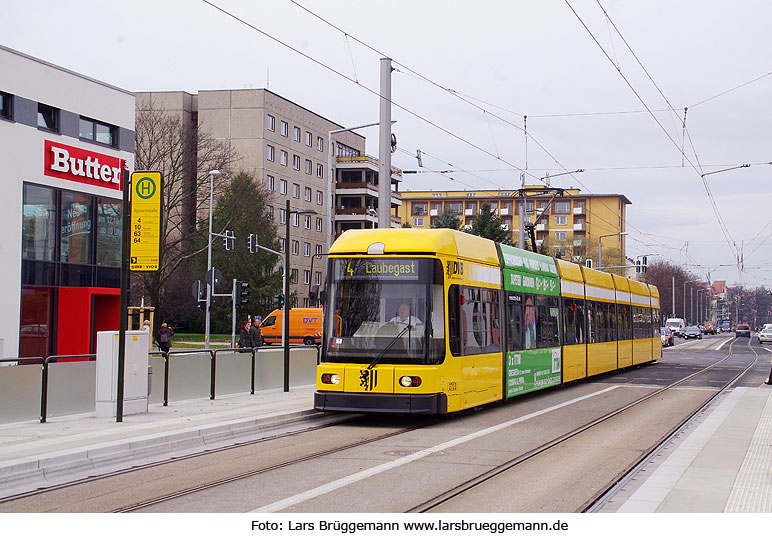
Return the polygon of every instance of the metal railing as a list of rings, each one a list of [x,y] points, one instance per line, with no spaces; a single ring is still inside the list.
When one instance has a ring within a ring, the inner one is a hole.
[[[251,357],[250,362],[250,394],[255,394],[256,352],[260,350],[277,349],[264,346],[252,348],[204,349],[197,350],[185,349],[167,352],[157,351],[149,352],[149,357],[162,357],[164,365],[163,388],[163,406],[169,406],[169,382],[170,358],[175,355],[179,356],[198,353],[205,353],[210,355],[210,400],[215,400],[216,394],[217,355],[224,353],[249,353]],[[47,419],[49,378],[49,365],[66,359],[72,362],[86,362],[95,361],[97,354],[73,354],[69,355],[53,355],[46,357],[36,357],[2,358],[3,362],[11,362],[19,364],[41,364],[41,386],[39,423],[45,423]],[[320,364],[321,346],[316,344],[316,364]]]

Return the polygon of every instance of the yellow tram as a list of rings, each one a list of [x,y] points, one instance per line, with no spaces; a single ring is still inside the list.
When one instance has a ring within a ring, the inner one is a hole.
[[[316,409],[327,411],[426,414],[441,414],[454,412],[633,365],[653,361],[661,356],[658,291],[652,286],[452,230],[377,229],[348,231],[335,241],[330,251],[325,299],[322,360],[317,369]]]

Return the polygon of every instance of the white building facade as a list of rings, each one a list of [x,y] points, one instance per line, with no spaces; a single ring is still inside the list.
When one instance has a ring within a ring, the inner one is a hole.
[[[96,331],[118,328],[123,171],[133,170],[135,101],[134,94],[4,47],[0,46],[0,148],[4,149],[0,169],[3,186],[0,220],[3,233],[0,243],[0,269],[3,309],[0,313],[0,357],[8,358],[89,353],[94,351]]]

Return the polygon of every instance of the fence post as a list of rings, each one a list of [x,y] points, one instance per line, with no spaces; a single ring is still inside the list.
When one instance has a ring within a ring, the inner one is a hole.
[[[255,357],[257,348],[253,347],[252,349],[251,368],[251,376],[250,393],[254,396],[255,388]]]
[[[41,393],[40,423],[45,423],[47,416],[47,403],[48,381],[48,359],[42,359],[42,370]]]
[[[163,402],[163,406],[168,406],[168,393],[169,389],[168,385],[169,377],[169,352],[163,352],[164,364],[164,381]]]
[[[216,366],[216,350],[209,350],[211,358],[210,371],[210,400],[215,400],[215,388]]]

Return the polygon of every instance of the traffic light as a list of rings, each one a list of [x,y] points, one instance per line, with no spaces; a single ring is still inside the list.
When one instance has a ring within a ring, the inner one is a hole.
[[[641,261],[642,260],[638,259],[635,261],[635,265],[636,273],[641,273]]]
[[[230,250],[234,248],[235,235],[234,231],[230,230],[225,230],[224,237],[224,246],[226,250]]]
[[[648,262],[648,258],[647,256],[643,256],[641,259],[641,272],[644,272],[644,274],[647,270]]]
[[[279,309],[283,308],[284,304],[284,296],[283,294],[279,294],[274,296],[276,303],[276,308]]]
[[[255,253],[256,243],[256,235],[251,233],[250,233],[248,237],[248,248],[250,253]]]
[[[236,305],[244,305],[248,304],[249,300],[248,298],[249,294],[249,282],[237,282],[236,287]]]

